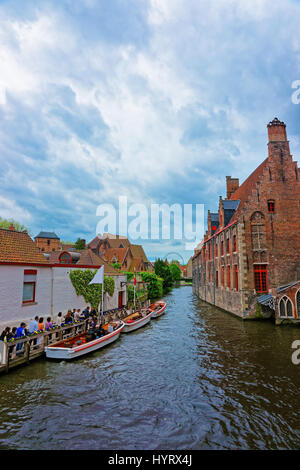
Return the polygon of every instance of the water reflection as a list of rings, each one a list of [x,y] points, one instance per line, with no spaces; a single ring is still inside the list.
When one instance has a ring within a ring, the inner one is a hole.
[[[128,335],[122,335],[120,340],[107,348],[71,363],[41,360],[0,378],[0,449],[242,449],[294,449],[299,447],[300,440],[299,419],[299,366],[291,364],[292,341],[300,338],[300,329],[284,327],[279,328],[268,322],[243,322],[194,298],[190,287],[182,287],[173,291],[166,299],[168,303],[167,313],[144,328]]]

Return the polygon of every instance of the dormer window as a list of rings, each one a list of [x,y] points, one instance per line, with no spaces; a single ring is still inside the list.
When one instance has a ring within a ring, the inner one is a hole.
[[[65,252],[60,255],[59,260],[60,264],[72,264],[72,258],[70,254],[66,252]]]
[[[274,213],[275,211],[275,201],[269,200],[268,203],[268,212],[270,213]]]

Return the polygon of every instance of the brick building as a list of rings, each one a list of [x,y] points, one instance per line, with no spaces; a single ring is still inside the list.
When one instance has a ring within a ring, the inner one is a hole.
[[[257,297],[269,293],[272,289],[296,280],[300,273],[300,175],[297,163],[292,160],[286,132],[286,125],[275,118],[268,126],[268,156],[244,182],[240,187],[238,178],[226,177],[227,194],[225,199],[219,197],[219,208],[217,213],[208,213],[207,223],[208,227],[203,239],[196,249],[193,258],[193,285],[194,293],[207,302],[243,317],[250,317],[257,313]]]
[[[53,232],[44,232],[42,231],[35,237],[34,238],[36,246],[38,247],[40,251],[45,252],[49,252],[53,251],[58,250],[61,248],[60,240],[58,236]]]
[[[145,271],[152,271],[153,268],[144,251],[142,245],[133,244],[125,237],[117,235],[105,234],[103,236],[97,235],[87,246],[96,254],[101,255],[108,263],[120,263],[122,271],[136,272]]]

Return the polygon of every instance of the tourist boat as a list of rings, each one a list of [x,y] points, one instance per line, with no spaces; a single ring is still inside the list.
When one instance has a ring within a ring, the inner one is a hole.
[[[166,308],[166,303],[162,301],[158,301],[148,307],[152,312],[152,318],[156,318],[163,314]]]
[[[122,319],[125,325],[122,331],[124,333],[128,333],[142,327],[151,321],[152,311],[148,309],[143,309],[141,310],[133,313]]]
[[[97,337],[97,330],[93,331],[88,331],[76,336],[53,344],[46,347],[45,346],[46,358],[68,360],[76,358],[97,350],[117,340],[125,325],[123,321],[117,321],[101,326],[105,331],[105,335]],[[108,325],[112,325],[114,329],[112,332],[108,332]]]

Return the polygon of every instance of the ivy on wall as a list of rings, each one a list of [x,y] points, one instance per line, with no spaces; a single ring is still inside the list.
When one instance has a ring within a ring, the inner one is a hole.
[[[102,284],[95,284],[89,285],[89,282],[92,280],[96,273],[96,271],[90,270],[81,270],[77,269],[75,270],[71,270],[69,276],[77,295],[83,296],[86,302],[91,304],[91,306],[97,310],[102,297]],[[115,287],[115,282],[113,278],[104,276],[104,292],[107,292],[111,296],[113,295]]]

